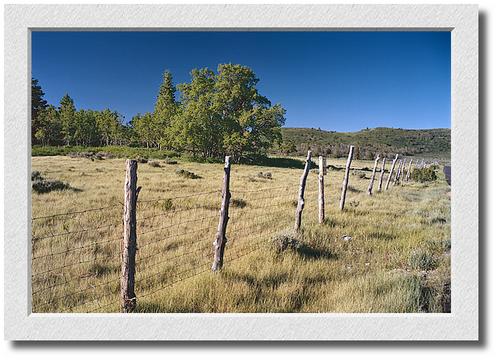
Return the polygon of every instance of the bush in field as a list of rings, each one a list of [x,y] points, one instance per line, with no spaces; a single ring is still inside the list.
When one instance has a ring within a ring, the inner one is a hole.
[[[32,171],[31,177],[32,183],[32,190],[36,193],[40,194],[47,193],[54,191],[59,191],[71,189],[71,186],[67,183],[57,180],[52,180],[43,178],[43,177],[39,171]]]
[[[242,199],[238,199],[234,198],[235,199],[231,199],[230,202],[231,206],[238,208],[242,208],[246,207],[247,203],[246,201]]]
[[[178,161],[172,159],[168,157],[166,157],[164,161],[165,163],[169,165],[173,165],[178,164]]]
[[[43,180],[43,177],[42,177],[40,172],[38,171],[32,171],[31,178],[32,181],[36,181]]]
[[[435,257],[431,254],[425,250],[420,249],[412,252],[409,260],[409,264],[412,269],[417,270],[431,270],[437,267],[437,261]]]
[[[167,211],[169,211],[173,209],[174,207],[173,200],[168,198],[163,201],[161,205],[162,210]]]
[[[421,183],[435,181],[437,178],[436,172],[434,168],[432,167],[427,167],[429,168],[414,169],[411,175],[411,177],[414,181],[421,182]]]
[[[275,235],[271,238],[271,245],[274,251],[278,254],[283,252],[288,249],[297,250],[301,247],[301,243],[298,235],[292,231],[287,230],[282,232]]]
[[[176,174],[182,177],[190,179],[199,179],[202,178],[198,175],[197,175],[194,173],[187,170],[182,169],[178,169],[174,172],[176,172]]]

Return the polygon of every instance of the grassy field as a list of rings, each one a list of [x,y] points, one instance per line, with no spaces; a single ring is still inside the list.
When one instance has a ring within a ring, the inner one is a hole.
[[[311,171],[308,181],[302,235],[292,235],[297,190],[302,169],[292,168],[233,165],[231,179],[232,198],[224,269],[219,273],[211,273],[212,247],[217,225],[224,165],[191,163],[180,160],[178,164],[139,164],[138,182],[141,187],[137,212],[138,249],[136,294],[139,312],[441,312],[449,310],[450,292],[450,190],[439,169],[437,181],[429,184],[406,183],[368,197],[366,192],[371,172],[358,169],[372,166],[372,161],[353,161],[345,212],[338,211],[343,170],[330,170],[325,177],[326,223],[317,224],[317,174]],[[122,212],[124,169],[124,159],[95,160],[58,156],[32,157],[32,171],[38,170],[44,178],[68,182],[71,189],[32,195],[33,258],[32,262],[33,312],[119,312],[120,241],[122,234]],[[291,240],[288,250],[276,251],[275,234],[280,242]],[[344,167],[345,159],[330,159],[328,164]],[[189,170],[197,178],[186,178],[177,169]]]

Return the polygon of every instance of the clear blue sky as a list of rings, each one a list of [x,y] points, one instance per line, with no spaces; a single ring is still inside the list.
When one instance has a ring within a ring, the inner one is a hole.
[[[274,103],[281,103],[287,111],[286,127],[312,127],[340,131],[353,131],[368,127],[433,128],[450,126],[450,32],[32,32],[32,75],[39,80],[49,103],[57,105],[64,94],[69,93],[78,108],[93,109],[109,108],[123,114],[127,122],[137,113],[152,111],[164,69],[172,71],[175,84],[189,81],[191,69],[205,67],[215,70],[219,63],[239,63],[251,67],[260,80],[258,89]]]

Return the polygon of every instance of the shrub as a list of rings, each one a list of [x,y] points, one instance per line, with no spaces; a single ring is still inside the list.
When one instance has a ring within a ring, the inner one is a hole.
[[[32,182],[32,190],[39,194],[52,192],[53,191],[60,191],[70,189],[70,188],[69,184],[63,182],[58,180],[48,180],[44,179],[40,180],[36,180]]]
[[[429,253],[425,250],[420,249],[412,252],[409,260],[409,264],[412,269],[419,270],[429,270],[434,269],[437,265],[437,261],[433,255]]]
[[[138,156],[136,156],[136,159],[138,163],[148,163],[148,159],[144,157]]]
[[[152,167],[160,168],[161,166],[159,162],[157,161],[149,161],[148,164]]]
[[[172,159],[168,157],[166,157],[164,161],[165,163],[169,165],[173,165],[178,164],[178,161]]]
[[[434,181],[438,178],[437,177],[435,169],[428,167],[429,168],[414,169],[412,172],[411,177],[414,181],[421,182],[421,183]]]
[[[299,237],[295,232],[287,230],[275,235],[271,239],[271,244],[273,249],[277,253],[281,253],[288,249],[293,250],[297,250],[301,247],[301,243]]]
[[[247,202],[245,200],[241,199],[232,199],[230,200],[231,206],[238,208],[244,208],[247,204]]]
[[[201,177],[192,172],[191,172],[187,170],[182,169],[178,169],[174,172],[176,172],[176,174],[182,177],[190,179],[197,179],[201,178]]]
[[[162,210],[167,211],[169,211],[173,209],[174,207],[172,199],[168,199],[170,198],[166,199],[161,203],[161,206]]]
[[[32,181],[43,180],[43,177],[42,177],[40,172],[38,171],[32,171],[31,178]]]

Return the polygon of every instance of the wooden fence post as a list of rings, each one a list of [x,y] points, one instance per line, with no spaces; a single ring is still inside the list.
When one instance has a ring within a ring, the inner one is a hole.
[[[124,189],[123,235],[120,287],[121,285],[121,308],[122,312],[130,313],[136,308],[136,296],[134,291],[135,281],[135,259],[137,246],[136,227],[136,206],[140,187],[137,188],[137,160],[126,160],[126,171]]]
[[[393,173],[396,163],[398,159],[398,154],[396,154],[395,158],[393,160],[391,168],[386,182],[385,190],[387,191],[389,188],[390,182],[392,178]]]
[[[405,181],[408,181],[410,179],[411,173],[412,161],[413,161],[411,158],[410,160],[406,174]]]
[[[304,170],[302,175],[300,179],[300,183],[297,202],[294,230],[297,232],[300,230],[302,218],[302,214],[304,207],[305,202],[304,201],[304,195],[307,177],[310,169],[311,163],[311,152],[312,151],[308,150]]]
[[[225,156],[224,175],[222,193],[222,199],[220,213],[220,217],[218,225],[215,239],[213,243],[214,249],[214,260],[211,268],[214,272],[222,269],[223,265],[223,261],[225,246],[227,241],[226,236],[226,231],[229,218],[229,206],[231,194],[229,189],[230,177],[231,160],[230,156]]]
[[[384,157],[382,162],[382,166],[380,176],[378,188],[378,191],[381,192],[382,190],[383,178],[385,170],[385,168],[386,158]]]
[[[400,159],[398,166],[394,180],[394,184],[397,185],[399,184],[400,173],[402,166],[402,162]]]
[[[377,165],[380,158],[380,157],[378,154],[375,159],[374,165],[370,181],[367,192],[370,196],[372,195],[372,191],[375,179]]]
[[[349,153],[346,165],[344,180],[343,180],[341,196],[340,201],[340,210],[342,211],[344,208],[346,197],[348,183],[349,177],[350,167],[352,160],[354,151],[354,147],[355,146],[351,145],[349,151]]]
[[[400,176],[398,181],[401,183],[403,183],[404,179],[405,166],[406,162],[406,158],[404,158],[401,164]]]
[[[324,156],[319,156],[319,163],[318,186],[318,220],[321,225],[324,221],[325,217],[325,207],[324,186],[324,176],[326,173],[326,160],[322,157]]]

